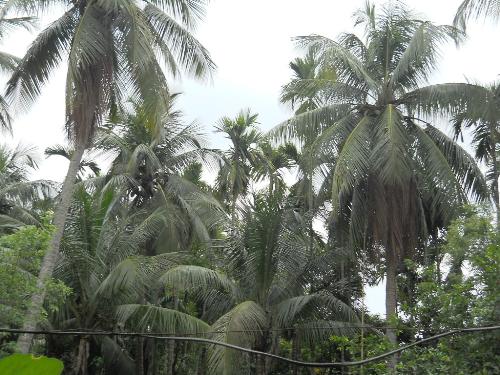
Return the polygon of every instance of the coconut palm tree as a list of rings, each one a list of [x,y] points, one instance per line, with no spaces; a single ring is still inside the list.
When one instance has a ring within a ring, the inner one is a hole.
[[[197,266],[180,265],[170,269],[161,277],[160,281],[181,291],[186,290],[199,297],[208,308],[203,320],[212,321],[213,339],[220,341],[273,353],[279,349],[279,337],[293,331],[294,339],[304,345],[314,343],[325,339],[338,330],[342,330],[343,322],[356,320],[354,312],[335,295],[335,287],[332,283],[328,288],[312,288],[320,278],[326,264],[320,241],[316,242],[316,256],[310,257],[309,241],[304,223],[287,198],[277,191],[272,195],[256,195],[242,211],[242,218],[239,230],[230,232],[226,241],[228,258],[223,272]],[[218,347],[210,349],[209,358],[209,368],[215,373],[238,374],[245,361],[233,351]],[[272,373],[272,364],[260,357],[255,367],[255,373],[261,375]]]
[[[122,193],[135,207],[152,211],[162,206],[168,216],[165,227],[156,240],[150,243],[148,256],[159,252],[186,249],[194,238],[207,245],[211,239],[211,232],[224,218],[222,207],[209,191],[204,190],[182,176],[193,163],[202,162],[206,165],[215,164],[218,159],[218,153],[203,146],[205,142],[199,126],[194,122],[187,125],[183,125],[181,112],[171,109],[175,101],[171,100],[167,111],[156,124],[155,118],[142,107],[134,106],[130,109],[117,115],[113,124],[102,129],[97,139],[96,148],[114,156],[109,172],[104,176],[87,181],[105,190],[119,189]]]
[[[224,134],[230,141],[230,148],[225,154],[220,164],[220,169],[217,177],[216,188],[220,193],[223,200],[229,202],[229,208],[233,222],[236,218],[237,202],[239,197],[246,194],[248,190],[252,176],[252,168],[259,163],[259,153],[257,150],[257,145],[261,138],[261,135],[255,127],[259,115],[251,113],[249,109],[241,112],[233,119],[226,117],[221,118],[216,126],[217,131]]]
[[[497,222],[500,226],[500,194],[499,189],[500,167],[500,84],[496,82],[490,85],[482,87],[484,91],[482,95],[483,101],[464,107],[464,110],[456,115],[454,119],[455,137],[461,136],[463,129],[472,128],[473,137],[472,142],[475,149],[475,157],[480,162],[484,162],[488,167],[488,171],[486,176],[489,181],[491,192],[497,213]],[[480,85],[477,90],[481,90]]]
[[[7,229],[26,224],[38,224],[38,216],[36,212],[36,204],[42,200],[50,198],[55,189],[55,183],[43,180],[29,181],[29,174],[38,168],[34,148],[17,146],[17,148],[11,149],[4,145],[0,145],[0,224],[1,230]]]
[[[397,300],[396,276],[401,269],[403,259],[411,255],[433,227],[452,218],[457,204],[467,201],[467,197],[484,198],[487,194],[485,179],[472,157],[456,143],[424,118],[428,115],[456,115],[463,105],[481,100],[480,92],[474,84],[443,84],[423,87],[436,64],[440,43],[459,37],[457,30],[449,26],[440,26],[418,19],[401,3],[387,5],[380,13],[375,13],[375,7],[367,3],[366,8],[356,13],[356,23],[365,25],[365,40],[353,34],[344,34],[336,41],[317,35],[297,38],[299,45],[317,49],[321,63],[334,67],[337,74],[336,79],[329,82],[322,80],[318,85],[328,93],[329,103],[320,108],[298,115],[275,128],[271,135],[284,140],[301,135],[311,125],[317,126],[321,133],[317,142],[320,153],[333,155],[335,162],[332,174],[332,200],[334,225],[347,224],[352,246],[362,249],[384,250],[386,283],[386,313],[389,320],[396,316]],[[396,345],[396,333],[389,328],[386,335]]]
[[[123,326],[124,321],[117,317],[117,310],[126,305],[141,303],[145,295],[152,294],[157,280],[166,270],[185,261],[187,257],[181,253],[168,253],[155,256],[146,256],[142,255],[149,239],[159,234],[165,224],[166,216],[159,210],[151,212],[136,209],[133,204],[125,203],[120,195],[108,190],[103,196],[100,191],[90,191],[80,183],[76,189],[67,220],[62,243],[60,260],[54,272],[54,277],[64,282],[73,292],[49,317],[49,322],[53,328],[100,330],[116,330]],[[96,337],[92,338],[81,336],[70,345],[74,349],[73,362],[67,366],[72,368],[75,374],[87,375],[91,359],[91,353],[100,355],[104,361],[104,367],[109,371],[117,371],[121,374],[141,373],[143,364],[137,359],[143,349],[136,346],[134,353],[131,349],[135,346],[106,337]],[[160,319],[153,327],[159,330],[170,332],[177,330],[194,331],[203,331],[208,325],[186,314],[157,306],[146,311]],[[49,340],[49,347],[56,347],[57,340],[53,338]],[[146,314],[141,317],[146,320],[151,316]],[[59,357],[64,353],[56,353]]]
[[[38,313],[43,302],[45,291],[44,280],[51,276],[58,255],[60,242],[75,180],[84,151],[90,144],[96,129],[112,111],[119,107],[124,96],[132,93],[136,101],[143,104],[150,112],[160,116],[168,102],[168,88],[160,63],[164,62],[171,73],[176,74],[183,70],[197,77],[203,77],[210,73],[214,67],[207,51],[190,33],[198,19],[202,16],[205,6],[205,1],[120,0],[116,1],[92,0],[73,1],[67,0],[51,1],[23,0],[14,3],[27,12],[38,13],[62,6],[65,10],[63,15],[46,27],[36,38],[16,68],[8,84],[7,93],[23,108],[28,107],[39,94],[55,68],[64,60],[68,61],[66,84],[66,132],[74,150],[54,217],[56,228],[51,244],[42,264],[38,285],[39,292],[32,296],[32,308],[26,319],[25,329],[35,329]],[[31,335],[22,335],[18,346],[23,353],[29,350]]]

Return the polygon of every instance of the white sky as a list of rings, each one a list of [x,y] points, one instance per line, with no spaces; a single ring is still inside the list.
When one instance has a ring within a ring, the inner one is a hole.
[[[174,90],[184,92],[179,105],[189,120],[196,119],[209,131],[212,147],[224,147],[225,143],[221,136],[212,133],[214,123],[223,115],[233,116],[242,108],[249,108],[258,113],[262,129],[268,129],[290,116],[290,111],[278,102],[280,87],[290,79],[289,62],[301,53],[294,48],[291,38],[298,35],[319,34],[334,38],[341,32],[353,30],[352,12],[364,4],[364,0],[252,0],[211,0],[205,20],[199,26],[196,34],[202,43],[207,47],[218,67],[212,84],[201,84],[188,80],[173,83]],[[497,26],[478,21],[469,25],[469,36],[467,41],[458,51],[453,44],[443,48],[443,59],[433,81],[437,83],[464,81],[465,78],[487,82],[497,79],[500,61],[500,49],[496,48],[500,34]],[[1,142],[20,143],[37,146],[41,154],[46,147],[64,142],[63,124],[64,118],[64,67],[60,68],[29,113],[17,115],[14,124],[14,138],[7,137]],[[437,23],[451,23],[455,12],[461,0],[407,0],[408,4],[425,17]],[[54,157],[42,162],[34,177],[61,181],[66,171],[67,163],[60,158]],[[36,34],[18,32],[5,39],[0,46],[1,50],[21,56]],[[380,287],[367,290],[367,304],[373,312],[383,313],[384,289]],[[58,14],[50,14],[51,19]],[[385,3],[379,0],[375,4]]]

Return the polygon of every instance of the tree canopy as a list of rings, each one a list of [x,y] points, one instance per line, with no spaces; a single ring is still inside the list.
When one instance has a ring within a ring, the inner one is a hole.
[[[497,2],[464,0],[450,25],[436,25],[400,1],[375,6],[369,2],[353,14],[353,30],[332,38],[315,34],[294,38],[299,51],[288,67],[290,76],[276,100],[289,107],[289,118],[279,124],[261,124],[262,115],[247,107],[236,113],[222,112],[212,125],[188,120],[192,108],[181,108],[172,88],[184,74],[201,80],[212,77],[216,65],[194,33],[210,4],[204,0],[0,0],[0,39],[21,26],[32,31],[34,19],[52,11],[54,21],[38,33],[22,58],[0,52],[0,66],[7,77],[5,96],[0,97],[0,128],[14,132],[19,109],[28,110],[52,80],[52,73],[67,63],[65,142],[45,148],[45,157],[63,157],[70,163],[63,183],[32,178],[42,161],[35,147],[14,146],[5,139],[0,147],[0,367],[23,375],[37,361],[55,373],[82,375],[125,374],[149,375],[266,374],[499,374],[500,272],[500,205],[499,200],[500,106],[498,82],[435,82],[443,47],[463,44],[467,23],[486,16],[497,22]],[[376,315],[365,304],[373,285],[385,286],[385,316]],[[220,150],[210,146],[216,136],[227,145]],[[294,365],[293,361],[312,362],[311,369]]]

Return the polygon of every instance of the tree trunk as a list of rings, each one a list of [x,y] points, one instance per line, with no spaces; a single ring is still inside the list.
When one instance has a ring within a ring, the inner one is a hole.
[[[137,343],[136,356],[135,361],[136,375],[144,375],[144,338],[142,337],[137,337]]]
[[[173,375],[173,368],[174,362],[175,348],[174,341],[170,340],[166,340],[166,352],[165,375]]]
[[[196,375],[206,375],[207,371],[206,370],[206,349],[205,347],[201,347],[199,351],[200,355],[198,358],[197,368]]]
[[[365,302],[364,304],[365,297],[364,290],[361,292],[363,293],[361,299],[362,304],[361,319],[361,326],[360,347],[360,359],[364,361],[364,330],[365,318],[364,320],[365,314]],[[360,375],[364,375],[364,367],[362,364],[360,367]]]
[[[236,214],[237,196],[235,195],[233,195],[231,203],[231,225],[234,227],[236,223]]]
[[[79,345],[78,345],[76,362],[74,370],[75,375],[88,375],[88,364],[89,350],[89,346],[88,337],[81,336],[79,341]]]
[[[175,370],[175,341],[171,340],[167,340],[166,343],[166,359],[165,368],[166,366],[165,374],[168,375],[173,375]],[[175,290],[173,290],[173,305],[174,303],[173,309],[176,310],[178,309],[178,299],[175,294]]]
[[[292,359],[295,360],[299,360],[299,355],[300,351],[298,339],[296,333],[294,333],[292,340],[292,346],[291,351]],[[296,365],[292,365],[292,375],[299,375],[300,368]]]
[[[260,355],[257,355],[256,358],[256,375],[266,375],[266,364],[265,357]]]
[[[148,362],[148,366],[147,373],[148,375],[153,374],[151,375],[156,375],[158,371],[158,363],[157,359],[158,351],[158,343],[156,339],[149,339],[148,342],[149,351]]]
[[[500,191],[498,182],[499,178],[498,163],[496,151],[497,146],[496,131],[495,126],[492,127],[494,128],[490,130],[491,134],[492,152],[491,158],[492,166],[492,175],[493,179],[492,184],[492,193],[496,211],[497,228],[500,229]]]
[[[255,370],[256,368],[255,374],[258,375],[266,375],[267,373],[267,364],[266,357],[261,355],[256,355],[256,365]],[[268,352],[269,348],[269,335],[270,333],[267,329],[263,331],[261,338],[260,338],[256,349],[259,351],[264,352]]]
[[[77,174],[79,170],[80,164],[85,148],[83,145],[79,145],[72,156],[62,188],[60,196],[60,200],[56,207],[53,223],[56,228],[51,240],[49,248],[43,258],[36,285],[36,290],[31,297],[31,303],[24,319],[23,330],[35,330],[42,311],[44,299],[46,294],[46,283],[51,277],[57,261],[59,253],[60,245],[63,234],[67,213],[70,207]],[[28,353],[30,349],[34,334],[26,333],[19,336],[17,343],[18,350],[22,353]]]
[[[386,263],[386,324],[390,327],[394,324],[393,320],[397,315],[397,287],[396,256],[387,248]],[[397,347],[397,340],[396,331],[392,328],[386,328],[386,336],[393,347]],[[390,373],[395,373],[395,369],[397,362],[397,356],[395,355],[390,358],[388,362]]]

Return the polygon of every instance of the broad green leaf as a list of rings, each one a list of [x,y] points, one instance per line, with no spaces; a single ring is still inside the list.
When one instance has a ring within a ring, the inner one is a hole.
[[[62,361],[54,358],[50,358],[42,356],[40,357],[36,357],[30,354],[14,354],[0,360],[0,374],[5,375],[15,374],[16,375],[58,375],[62,373],[64,367]]]

